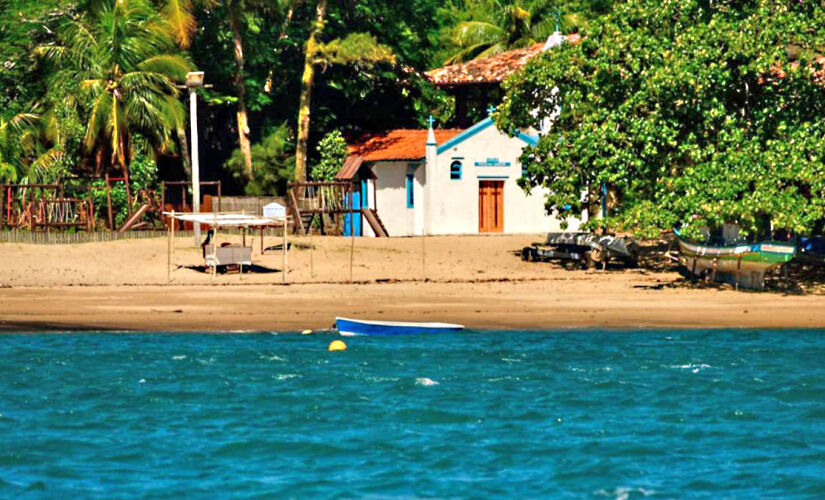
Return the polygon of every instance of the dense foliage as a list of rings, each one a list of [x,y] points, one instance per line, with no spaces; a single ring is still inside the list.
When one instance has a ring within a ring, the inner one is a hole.
[[[344,163],[348,154],[347,142],[339,130],[334,130],[325,136],[318,144],[319,160],[312,170],[312,176],[313,180],[322,181],[332,181]]]
[[[542,120],[559,113],[551,130],[542,136],[537,147],[524,150],[525,186],[546,186],[553,189],[546,206],[552,210],[597,208],[603,185],[609,186],[610,218],[593,222],[650,233],[698,218],[693,227],[735,222],[751,233],[763,234],[781,228],[799,232],[820,231],[825,214],[825,168],[822,145],[825,140],[825,81],[825,8],[820,2],[781,0],[755,0],[735,2],[629,0],[585,30],[582,44],[566,44],[537,58],[506,83],[507,96],[497,119],[502,128],[539,127]]]
[[[244,193],[253,196],[260,196],[286,192],[287,183],[292,179],[294,165],[293,146],[289,140],[289,128],[283,124],[274,129],[260,141],[251,147],[251,153],[253,161],[252,177],[246,181]],[[240,149],[236,149],[225,164],[225,168],[240,184],[245,180],[244,165],[244,159]]]
[[[585,0],[581,1],[557,0],[521,0],[517,1],[495,0],[478,0],[480,1],[462,3],[452,6],[452,17],[462,20],[446,33],[449,37],[447,49],[454,52],[446,59],[446,63],[458,63],[470,59],[491,56],[513,48],[525,47],[539,42],[543,42],[557,29],[566,33],[576,31],[587,27],[589,20],[608,10],[612,3],[606,0]]]
[[[186,103],[178,87],[188,70],[204,70],[210,88],[199,90],[202,178],[224,180],[226,193],[281,194],[295,173],[296,146],[306,143],[308,171],[318,178],[331,178],[344,153],[342,139],[385,128],[423,126],[429,114],[448,124],[453,110],[452,96],[424,81],[421,72],[444,63],[488,55],[543,40],[558,24],[564,32],[581,31],[582,44],[566,44],[537,58],[505,85],[507,96],[497,118],[502,129],[535,126],[558,113],[555,124],[525,156],[524,186],[548,186],[552,192],[546,203],[550,210],[598,210],[603,185],[608,187],[609,218],[594,223],[651,233],[694,218],[711,225],[736,221],[753,233],[782,227],[799,232],[819,231],[825,218],[825,171],[820,144],[825,137],[823,86],[825,78],[825,10],[821,2],[781,0],[716,1],[572,0],[341,0],[325,3],[324,20],[311,53],[308,42],[317,24],[319,0],[5,0],[0,7],[0,182],[50,182],[125,174],[138,156],[148,155],[162,179],[181,179],[187,174]],[[307,60],[314,67],[310,121],[299,127],[299,100]]]

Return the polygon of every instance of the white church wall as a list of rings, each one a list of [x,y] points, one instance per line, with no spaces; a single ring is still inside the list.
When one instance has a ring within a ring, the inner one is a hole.
[[[414,209],[407,208],[406,176],[408,171],[409,162],[378,162],[371,167],[376,176],[375,185],[376,193],[377,213],[384,224],[390,236],[406,236],[415,234],[415,219]],[[415,183],[414,197],[417,207],[423,195],[421,191],[421,180]],[[418,168],[415,173],[418,178],[422,169]]]
[[[521,139],[509,137],[491,126],[438,155],[438,161],[435,197],[432,213],[432,234],[473,234],[479,231],[479,182],[485,180],[495,180],[504,182],[504,233],[537,233],[560,230],[560,221],[544,212],[544,200],[548,190],[535,187],[528,196],[516,182],[521,175],[521,165],[518,160],[525,145]],[[450,180],[450,165],[454,160],[462,161],[462,180]],[[573,218],[568,229],[572,230],[578,227],[579,221]]]

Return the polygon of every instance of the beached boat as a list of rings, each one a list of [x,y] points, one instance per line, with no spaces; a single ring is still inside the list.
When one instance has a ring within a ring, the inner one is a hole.
[[[595,267],[600,263],[604,268],[609,261],[618,261],[629,267],[637,267],[640,251],[637,242],[628,236],[601,235],[585,232],[555,232],[548,234],[544,243],[535,243],[530,247],[524,247],[521,256],[523,261],[542,261],[559,260],[580,262],[585,268]]]
[[[765,272],[788,262],[793,259],[796,253],[796,246],[790,243],[769,241],[756,243],[744,243],[729,245],[708,245],[684,240],[679,230],[674,230],[680,247],[680,261],[692,274],[711,281],[722,281],[749,288],[760,289],[764,287],[764,278]]]
[[[361,320],[338,317],[336,317],[336,326],[341,336],[389,336],[413,334],[428,333],[444,333],[461,331],[465,328],[461,325],[444,323],[393,322],[387,321],[377,321]]]

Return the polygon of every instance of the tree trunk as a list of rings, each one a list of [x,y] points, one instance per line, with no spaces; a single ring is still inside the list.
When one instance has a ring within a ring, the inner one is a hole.
[[[241,35],[239,14],[243,7],[242,0],[237,2],[233,1],[228,2],[228,6],[230,13],[230,21],[233,37],[234,50],[236,65],[236,71],[234,79],[234,83],[238,94],[238,103],[237,120],[239,139],[239,143],[244,159],[244,176],[248,181],[253,177],[252,168],[251,143],[249,137],[250,130],[249,129],[248,118],[245,101],[246,95],[246,91],[244,79],[244,72],[245,60],[243,48],[243,41]]]
[[[182,125],[180,125],[176,128],[176,132],[180,143],[181,149],[181,154],[184,170],[186,175],[189,176],[191,175],[191,162],[186,132]]]
[[[306,173],[311,101],[315,72],[313,61],[316,55],[319,35],[323,30],[327,5],[327,0],[318,0],[316,14],[316,21],[306,45],[304,71],[302,79],[302,88],[300,98],[296,155],[295,180],[300,183],[306,179]]]

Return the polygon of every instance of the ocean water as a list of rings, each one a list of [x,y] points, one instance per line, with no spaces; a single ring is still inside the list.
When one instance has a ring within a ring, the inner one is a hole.
[[[469,331],[458,334],[399,338],[349,338],[347,352],[326,352],[333,335],[259,334],[244,335],[103,333],[14,335],[0,337],[0,498],[584,498],[607,499],[672,498],[825,498],[825,331]]]

